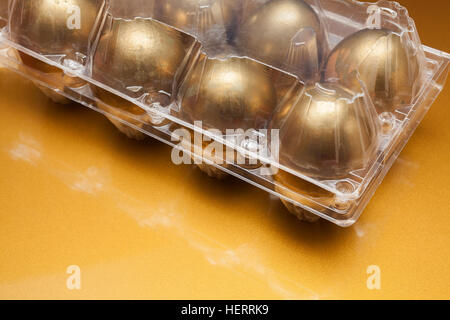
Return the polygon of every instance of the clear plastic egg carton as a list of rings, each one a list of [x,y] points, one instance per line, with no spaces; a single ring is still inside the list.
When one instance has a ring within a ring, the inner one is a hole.
[[[313,221],[323,218],[343,227],[352,225],[358,218],[385,175],[443,87],[447,77],[450,55],[422,45],[415,26],[406,9],[395,2],[381,1],[375,4],[348,0],[133,0],[0,0],[0,64],[30,79],[54,101],[64,103],[73,100],[102,113],[121,131],[131,138],[140,139],[150,136],[173,146],[172,159],[176,164],[187,163],[197,166],[211,176],[219,178],[234,175],[280,198],[288,209],[302,220]]]

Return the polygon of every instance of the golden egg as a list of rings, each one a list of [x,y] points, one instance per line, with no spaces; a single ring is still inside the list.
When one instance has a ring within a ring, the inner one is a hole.
[[[323,27],[317,14],[304,0],[270,0],[242,21],[236,42],[242,53],[266,63],[298,75],[304,80],[314,77],[318,71],[322,53],[325,46]]]
[[[169,25],[187,32],[193,32],[200,36],[204,33],[209,31],[223,31],[226,25],[232,18],[233,10],[238,2],[238,0],[167,0],[158,2],[157,6],[159,7],[157,19]]]
[[[110,28],[103,34],[99,41],[93,58],[92,75],[93,79],[149,106],[156,108],[164,108],[169,104],[175,79],[195,44],[195,39],[154,20],[140,18],[132,20],[112,19]],[[166,120],[154,115],[154,120],[146,111],[127,100],[97,87],[94,90],[98,99],[98,106],[105,111],[114,114],[123,120],[127,121],[140,128],[147,124],[159,126],[166,124]],[[143,137],[141,132],[135,130],[135,134],[130,134],[130,128],[119,122],[113,121],[119,129],[128,135],[139,139]]]
[[[61,58],[57,61],[63,64],[63,59],[69,59],[81,64],[85,64],[91,39],[98,25],[99,17],[104,9],[106,3],[102,0],[67,0],[63,1],[57,0],[17,0],[12,3],[9,22],[11,39],[18,44],[39,54]],[[49,65],[33,57],[20,53],[24,66],[24,72],[62,92],[65,87],[78,87],[85,84],[84,80],[65,74],[61,69]],[[59,102],[67,102],[67,100],[48,88],[35,81],[38,86],[52,99]]]
[[[318,180],[336,180],[344,178],[353,171],[365,169],[370,162],[375,157],[378,146],[378,135],[380,129],[374,108],[360,92],[353,92],[336,83],[323,83],[308,87],[299,94],[295,102],[289,101],[290,111],[285,113],[284,119],[274,117],[273,129],[279,128],[279,160],[280,164],[294,171]],[[327,207],[339,207],[334,194],[289,172],[280,169],[274,176],[276,184],[275,190],[284,196],[323,213]],[[312,221],[319,218],[314,215],[284,199],[285,206],[302,220]]]
[[[352,87],[357,77],[364,82],[378,113],[393,112],[398,108],[410,104],[420,88],[421,83],[421,70],[417,56],[404,40],[396,34],[388,30],[382,29],[364,29],[348,37],[338,44],[329,56],[326,65],[324,76],[326,80],[333,79],[339,79],[345,86]]]
[[[280,148],[279,160],[282,165],[317,179],[334,180],[343,178],[353,171],[365,168],[375,155],[378,147],[378,136],[380,128],[375,111],[362,94],[353,92],[337,84],[331,83],[323,83],[308,87],[303,91],[287,116],[283,121],[278,121],[272,128],[279,126]]]
[[[27,0],[15,0],[11,8],[10,29],[12,39],[22,45],[38,53],[45,55],[64,55],[71,59],[77,60],[77,54],[87,55],[89,45],[90,35],[94,34],[100,12],[104,9],[105,4],[104,0],[35,0],[31,1]]]
[[[193,69],[182,84],[177,98],[180,105],[182,116],[191,122],[202,121],[205,129],[216,129],[225,134],[227,129],[258,129],[266,126],[277,104],[277,95],[270,76],[270,69],[250,59],[233,57],[225,59],[212,59],[203,54]]]
[[[267,128],[274,110],[277,105],[278,96],[273,80],[273,70],[250,59],[233,57],[222,59],[209,58],[203,53],[182,84],[178,93],[177,100],[180,107],[180,114],[181,118],[191,123],[201,120],[203,129],[215,129],[219,134],[226,135],[228,130],[241,130],[242,133],[248,130],[255,129]],[[244,157],[244,163],[234,162],[248,169],[253,169],[261,164],[253,164],[249,159]]]
[[[203,50],[208,52],[210,56],[218,55],[226,51],[230,51],[231,49],[228,44],[231,30],[234,25],[235,14],[240,4],[240,0],[166,0],[164,1],[157,1],[156,6],[156,19],[173,27],[195,36],[198,40],[202,42]]]

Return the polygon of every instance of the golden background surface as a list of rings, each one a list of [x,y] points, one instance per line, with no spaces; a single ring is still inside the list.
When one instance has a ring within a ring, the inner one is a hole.
[[[77,104],[59,105],[51,103],[31,82],[0,67],[0,298],[46,298],[217,299],[246,299],[425,298],[450,298],[450,91],[447,87],[439,97],[376,193],[360,220],[351,228],[343,229],[324,221],[312,225],[299,222],[284,209],[280,202],[259,189],[233,178],[222,182],[211,179],[193,167],[173,165],[170,159],[170,148],[154,140],[135,142],[120,134],[103,116]],[[450,53],[449,18],[450,2],[446,0],[420,1],[402,0],[415,20],[424,44]],[[67,290],[68,265],[78,265],[81,269],[81,290]],[[378,265],[381,271],[381,290],[369,290],[366,285],[369,265]]]

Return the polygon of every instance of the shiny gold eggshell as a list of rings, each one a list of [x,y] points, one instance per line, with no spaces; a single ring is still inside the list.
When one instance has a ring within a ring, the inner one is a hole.
[[[95,31],[97,20],[104,7],[105,3],[103,0],[67,0],[63,1],[57,0],[16,0],[11,8],[10,28],[11,38],[18,43],[38,53],[45,55],[66,55],[72,59],[76,60],[77,53],[87,55],[88,48],[91,34]],[[79,17],[79,29],[76,23],[72,26],[70,22],[78,22],[72,17]],[[79,16],[74,8],[79,8]]]
[[[356,170],[363,169],[375,155],[378,145],[379,124],[374,110],[361,95],[352,92],[339,85],[330,83],[324,83],[306,88],[284,121],[280,126],[280,164],[315,178],[331,180],[343,178],[351,172]]]
[[[355,93],[337,84],[329,83],[323,83],[307,87],[299,96],[295,102],[289,101],[290,111],[284,110],[284,119],[274,117],[272,129],[280,128],[280,144],[279,163],[290,169],[319,180],[332,180],[343,179],[352,171],[365,168],[375,156],[378,145],[378,138],[379,128],[375,111],[359,93]],[[336,199],[335,194],[280,168],[274,176],[275,190],[282,195],[319,212],[325,212],[327,208],[341,209],[341,205]],[[301,220],[312,222],[318,221],[319,217],[282,198],[283,203],[287,209]]]
[[[352,87],[357,76],[364,82],[372,100],[379,113],[388,112],[394,112],[396,108],[410,104],[419,90],[421,72],[417,56],[410,53],[410,48],[406,47],[405,42],[397,35],[388,30],[382,29],[364,29],[348,37],[338,44],[329,56],[326,65],[324,76],[325,80],[338,79],[346,86]]]
[[[208,28],[212,28],[215,25],[225,28],[226,24],[229,24],[233,14],[233,10],[238,0],[167,0],[163,1],[157,1],[157,6],[159,7],[157,19],[169,25],[184,31],[189,31],[206,32]]]
[[[158,0],[156,4],[156,19],[171,26],[196,37],[202,44],[203,51],[207,52],[211,56],[217,56],[225,52],[233,52],[233,48],[229,46],[228,41],[232,27],[236,25],[233,21],[236,17],[236,8],[239,6],[240,0],[168,0],[160,1]]]
[[[292,53],[290,52],[293,38],[302,30],[309,29],[315,33],[316,50],[312,50],[320,57],[311,57],[312,61],[305,59],[303,63],[308,64],[315,60],[319,60],[324,46],[324,32],[319,18],[315,12],[307,3],[302,0],[270,0],[257,10],[251,15],[245,19],[241,26],[238,35],[237,42],[239,49],[253,58],[260,60],[265,63],[281,68],[285,67]]]
[[[74,0],[61,1],[53,0],[36,0],[30,1],[18,0],[13,3],[10,14],[10,28],[11,40],[42,55],[60,55],[65,58],[69,58],[82,63],[79,57],[87,56],[91,33],[95,27],[97,19],[104,6],[104,1]],[[87,83],[83,80],[65,74],[61,69],[47,64],[35,58],[21,52],[20,56],[24,66],[23,71],[33,77],[49,85],[59,91],[63,91],[65,87],[79,87]],[[73,13],[71,9],[73,5],[80,8],[80,29],[68,29],[68,21]],[[57,103],[69,103],[67,99],[35,81],[36,85],[48,96]]]
[[[193,39],[156,21],[143,19],[128,20],[114,19],[110,30],[102,36],[95,51],[92,70],[93,78],[129,95],[137,95],[148,94],[159,98],[161,92],[171,94],[175,76],[187,54],[188,48],[194,43]],[[133,88],[133,90],[126,89]]]
[[[210,59],[204,56],[196,65],[186,81],[182,84],[178,98],[183,116],[192,122],[197,121],[202,121],[205,128],[211,128],[219,130],[225,134],[227,129],[259,129],[269,122],[277,102],[277,96],[267,67],[249,59],[232,57],[224,60],[218,59]]]
[[[113,88],[133,98],[144,99],[144,103],[165,106],[169,104],[175,77],[187,55],[187,50],[194,44],[194,39],[153,20],[143,19],[127,20],[113,19],[111,29],[101,37],[94,55],[92,70],[92,77],[96,80]],[[157,125],[163,125],[167,122],[152,123],[151,118],[139,107],[129,101],[113,95],[108,92],[94,88],[100,101],[97,105],[105,111],[111,112],[111,107],[119,109],[117,116],[140,127],[145,123]],[[121,123],[115,122],[119,129],[129,135],[130,128],[126,127]],[[138,117],[143,121],[138,123],[125,115],[127,112]],[[141,137],[141,132],[135,132],[136,139]],[[101,103],[102,101],[110,106],[108,107]]]

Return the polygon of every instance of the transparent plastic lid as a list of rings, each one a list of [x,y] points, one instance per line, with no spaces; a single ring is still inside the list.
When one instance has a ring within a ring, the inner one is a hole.
[[[82,0],[12,0],[0,2],[1,63],[29,78],[55,101],[74,100],[105,114],[124,133],[135,140],[151,136],[175,147],[183,156],[174,162],[195,164],[211,176],[222,178],[228,174],[234,175],[281,198],[291,212],[308,221],[321,217],[345,227],[354,223],[397,156],[442,88],[448,72],[449,55],[422,45],[415,24],[404,7],[392,1],[369,3],[347,0],[168,0],[164,1]]]

